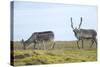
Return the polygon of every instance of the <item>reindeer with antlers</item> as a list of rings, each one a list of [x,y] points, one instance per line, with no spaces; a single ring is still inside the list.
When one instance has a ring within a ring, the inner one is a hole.
[[[92,43],[90,46],[90,49],[95,41],[96,45],[97,45],[97,39],[96,41],[97,32],[95,30],[91,29],[80,29],[80,28],[82,24],[82,16],[80,19],[80,23],[78,28],[74,28],[73,26],[72,17],[70,18],[71,22],[71,26],[72,28],[76,38],[78,39],[77,43],[77,47],[80,49],[78,42],[81,40],[82,42],[82,49],[84,47],[83,44],[83,40],[86,39],[91,39]]]

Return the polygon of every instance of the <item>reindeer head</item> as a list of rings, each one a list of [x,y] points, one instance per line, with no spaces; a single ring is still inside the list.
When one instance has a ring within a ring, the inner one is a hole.
[[[71,22],[71,26],[73,30],[74,33],[77,34],[79,32],[81,24],[82,24],[82,17],[80,18],[80,22],[79,27],[75,27],[74,29],[73,24],[72,17],[70,18]]]
[[[26,48],[25,42],[23,38],[21,41],[21,42],[23,46],[24,51]]]
[[[21,41],[22,45],[24,43],[24,39],[22,39]]]

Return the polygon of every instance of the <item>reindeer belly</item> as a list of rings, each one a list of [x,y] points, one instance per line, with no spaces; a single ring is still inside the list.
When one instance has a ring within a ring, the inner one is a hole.
[[[91,38],[94,37],[90,34],[81,34],[80,37],[83,38]]]

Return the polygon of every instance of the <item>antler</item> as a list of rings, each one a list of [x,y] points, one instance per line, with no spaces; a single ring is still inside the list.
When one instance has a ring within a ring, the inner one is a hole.
[[[74,29],[72,20],[72,16],[70,19],[71,19],[71,25],[72,29]]]
[[[79,30],[82,23],[82,18],[81,16],[80,25],[79,23],[79,28],[78,28]]]

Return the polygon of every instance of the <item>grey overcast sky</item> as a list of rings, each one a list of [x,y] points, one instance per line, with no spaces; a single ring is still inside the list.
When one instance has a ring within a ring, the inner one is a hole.
[[[97,8],[96,6],[74,5],[61,4],[55,3],[48,3],[34,2],[28,1],[30,2],[26,1],[28,2],[22,1],[14,1],[14,40],[17,41],[21,40],[22,38],[26,40],[32,35],[32,33],[36,32],[47,31],[53,31],[55,35],[55,40],[64,40],[68,41],[72,40],[76,40],[76,39],[73,32],[71,27],[70,24],[71,24],[70,21],[70,17],[74,18],[73,19],[74,27],[77,27],[78,26],[80,21],[80,17],[83,17],[83,21],[81,27],[81,28],[86,29],[93,29],[97,31]]]

